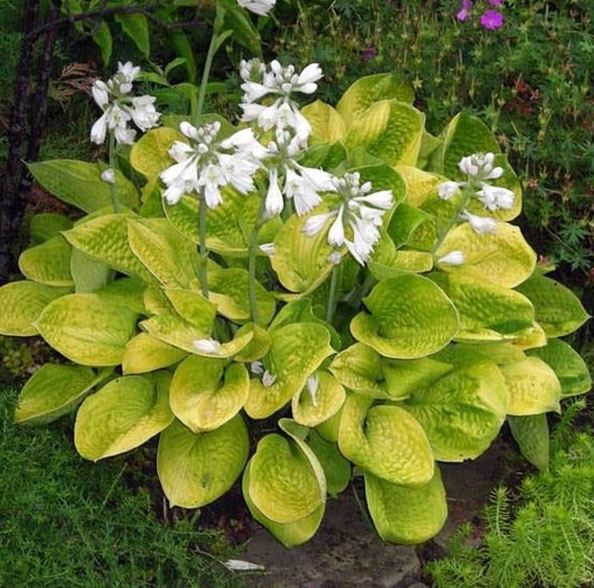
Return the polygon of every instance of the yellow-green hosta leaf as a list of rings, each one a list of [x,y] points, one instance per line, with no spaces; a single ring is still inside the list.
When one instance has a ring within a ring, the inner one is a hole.
[[[73,160],[50,160],[28,164],[29,169],[37,182],[50,193],[63,201],[89,213],[112,205],[111,190],[110,184],[102,180],[100,176],[104,168],[99,164]],[[138,195],[135,187],[120,171],[116,169],[116,182],[120,202],[124,207],[132,208],[138,204]]]
[[[169,384],[171,376],[166,372],[156,372],[151,379],[141,376],[124,376],[109,383],[96,393],[86,398],[77,414],[74,433],[75,446],[80,455],[87,459],[95,461],[134,449],[169,426],[174,418],[169,406]]]
[[[274,239],[275,253],[271,258],[271,263],[282,285],[291,292],[306,293],[311,292],[325,280],[334,266],[328,259],[334,248],[327,243],[327,230],[322,230],[316,235],[311,237],[303,234],[303,226],[307,220],[307,216],[292,215]]]
[[[175,310],[169,300],[164,293],[161,287],[155,284],[149,284],[145,290],[143,297],[143,303],[147,312],[149,315],[170,314],[175,314]]]
[[[157,457],[157,471],[162,488],[171,505],[187,508],[199,508],[216,500],[228,491],[240,475],[247,460],[249,449],[249,439],[246,426],[241,416],[238,415],[214,431],[193,433],[177,420],[161,433]]]
[[[346,398],[346,393],[341,383],[330,373],[323,371],[318,371],[311,378],[303,389],[294,395],[292,401],[292,411],[293,417],[298,423],[309,427],[313,427],[329,419],[340,410]]]
[[[422,210],[405,202],[399,205],[396,209],[388,227],[388,233],[394,243],[395,247],[398,248],[406,244],[415,231],[422,225],[433,220],[433,216]]]
[[[98,373],[87,367],[46,363],[31,376],[24,386],[20,394],[14,417],[16,423],[43,424],[48,423],[71,411],[84,397],[91,389],[110,375],[111,369],[102,370]]]
[[[404,271],[408,271],[412,272],[421,273],[427,272],[433,270],[433,258],[431,254],[427,252],[410,250],[397,250],[392,263],[392,268]]]
[[[52,301],[43,311],[36,324],[38,330],[47,343],[60,353],[74,362],[89,366],[115,366],[122,362],[126,345],[135,332],[137,313],[124,307],[111,304],[102,300],[98,294],[71,294]]]
[[[553,369],[538,357],[529,357],[520,362],[502,365],[500,368],[505,378],[510,396],[510,400],[507,410],[507,414],[515,416],[524,416],[538,414],[551,411],[560,412],[561,385]]]
[[[253,337],[247,346],[244,348],[234,357],[235,361],[244,362],[253,362],[261,359],[267,354],[270,348],[270,336],[266,330],[253,323],[247,323],[238,329],[236,333],[238,337],[248,333],[252,333]]]
[[[422,486],[430,481],[434,473],[434,457],[426,435],[418,421],[409,413],[400,407],[387,405],[372,406],[373,400],[353,392],[347,399],[342,411],[339,430],[338,443],[341,453],[359,467],[393,483],[417,487]]]
[[[15,281],[0,287],[0,334],[11,336],[32,336],[38,334],[38,330],[35,324],[42,312],[50,302],[66,294],[71,290],[64,288],[57,288],[31,281]]]
[[[307,442],[310,448],[315,454],[323,469],[327,486],[327,493],[331,496],[336,496],[346,489],[350,481],[351,475],[351,467],[349,461],[343,457],[338,448],[337,444],[327,441],[316,431],[311,430],[307,438]]]
[[[497,342],[495,343],[460,343],[448,347],[437,354],[432,358],[437,360],[459,366],[460,365],[471,364],[481,360],[489,360],[499,365],[521,361],[526,357],[522,350],[510,343],[504,342]]]
[[[146,314],[147,312],[144,303],[144,293],[146,288],[146,284],[137,278],[125,277],[114,280],[96,292],[97,296],[103,301],[116,306],[121,306],[140,314]]]
[[[187,142],[185,138],[178,130],[167,127],[159,127],[151,130],[144,134],[138,141],[134,143],[130,152],[130,162],[134,169],[149,179],[154,178],[160,174],[163,170],[173,164],[174,160],[170,157],[168,152],[175,141],[182,141]]]
[[[439,470],[436,466],[434,477],[425,485],[418,488],[412,488],[391,483],[365,471],[365,489],[368,508],[378,534],[385,542],[400,544],[417,544],[422,543],[437,535],[447,520],[447,511],[446,494]]]
[[[414,97],[414,93],[411,87],[393,74],[385,73],[379,73],[361,78],[352,84],[343,95],[336,107],[348,126],[365,112],[375,102],[387,100],[396,100],[412,104]]]
[[[552,279],[541,275],[536,275],[519,285],[517,290],[531,300],[535,308],[536,314],[536,320],[542,327],[548,337],[561,337],[572,333],[584,324],[590,318],[577,296],[566,287]]]
[[[412,393],[420,388],[430,385],[453,369],[451,364],[428,357],[410,360],[384,359],[381,363],[381,368],[385,381],[385,386],[388,396],[392,399],[398,400],[407,398]]]
[[[339,427],[343,409],[341,408],[336,414],[326,421],[322,423],[316,427],[316,431],[327,441],[333,443],[337,443],[338,441]]]
[[[445,290],[459,312],[461,330],[455,338],[459,340],[486,339],[485,332],[492,334],[489,338],[500,339],[511,336],[531,326],[535,319],[534,307],[528,298],[511,289],[484,281],[480,281],[467,275],[453,273],[449,276]]]
[[[464,157],[476,153],[484,153],[491,152],[495,154],[501,153],[497,140],[489,128],[478,118],[467,113],[463,112],[454,117],[442,133],[443,143],[434,153],[431,159],[431,169],[451,179],[456,179],[465,177],[458,167],[459,161]]]
[[[197,275],[198,255],[196,248],[192,242],[177,231],[167,219],[129,219],[128,224],[128,238],[131,249],[143,266],[164,286],[178,287],[199,290],[199,283]]]
[[[482,360],[473,364],[459,366],[434,383],[414,391],[404,405],[421,424],[428,437],[437,461],[460,462],[466,459],[474,459],[485,451],[497,435],[505,419],[509,398],[509,393],[503,376],[496,364],[490,361]]]
[[[303,544],[312,538],[318,529],[323,517],[325,508],[325,504],[323,503],[309,515],[299,520],[288,523],[278,523],[265,516],[256,506],[250,497],[249,490],[251,483],[250,464],[248,464],[245,469],[242,481],[242,489],[244,498],[252,517],[270,531],[273,536],[287,548],[291,548]]]
[[[416,164],[420,149],[425,119],[425,115],[411,105],[393,100],[383,100],[372,105],[360,116],[354,119],[349,128],[345,141],[348,150],[362,149],[373,156],[392,166],[400,164],[412,165]]]
[[[522,454],[529,462],[543,472],[548,470],[550,457],[550,439],[547,418],[546,414],[535,414],[537,415],[519,416],[508,416],[507,420],[512,434],[519,447]]]
[[[405,183],[406,189],[406,201],[410,206],[419,207],[423,205],[430,195],[434,195],[437,190],[437,186],[444,181],[443,177],[422,170],[414,166],[400,164],[395,167]]]
[[[542,347],[547,344],[547,336],[544,330],[540,324],[534,321],[533,325],[517,335],[511,343],[520,350],[529,350],[529,349]]]
[[[209,298],[217,307],[218,313],[235,322],[242,322],[249,321],[251,317],[249,301],[249,274],[245,269],[238,268],[208,270],[208,281],[210,293]],[[258,321],[260,325],[266,325],[272,320],[276,306],[276,302],[274,298],[260,283],[256,281],[256,298],[258,310]]]
[[[250,393],[245,409],[249,416],[255,419],[268,417],[288,403],[294,395],[304,387],[308,379],[318,368],[324,359],[335,351],[329,346],[330,336],[327,328],[315,323],[294,323],[281,327],[271,333],[270,351],[263,361],[273,381],[264,383],[259,379],[252,379],[250,383]]]
[[[250,476],[247,492],[252,502],[262,514],[275,522],[283,524],[295,522],[312,514],[325,502],[325,490],[321,488],[317,477],[306,455],[292,442],[277,434],[268,434],[259,441],[256,452],[249,462]]]
[[[550,339],[545,347],[531,350],[526,353],[531,357],[538,357],[550,366],[556,374],[561,384],[561,393],[562,397],[574,396],[588,392],[592,386],[592,379],[587,365],[580,355],[569,345],[563,341],[558,339]]]
[[[381,356],[372,348],[362,343],[355,343],[335,356],[329,368],[331,372],[342,385],[349,389],[374,398],[385,398],[387,394],[382,367]]]
[[[38,213],[31,218],[30,229],[31,240],[33,244],[38,244],[49,240],[59,235],[63,231],[70,229],[73,224],[72,220],[64,215],[57,213]]]
[[[216,306],[198,292],[179,288],[164,288],[163,291],[171,303],[176,312],[186,321],[198,329],[203,332],[209,332],[216,315]]]
[[[534,270],[536,263],[536,254],[527,243],[518,227],[505,223],[498,223],[496,230],[493,234],[479,234],[467,223],[463,223],[450,231],[436,252],[436,259],[439,259],[454,251],[460,251],[464,254],[465,260],[463,264],[458,266],[437,263],[439,269],[454,274],[462,274],[478,280],[484,280],[504,287],[513,288],[528,279]]]
[[[75,287],[75,292],[80,293],[89,293],[94,292],[106,286],[113,272],[107,264],[91,257],[80,250],[75,248],[71,248],[70,263],[70,271]]]
[[[237,354],[247,346],[253,337],[253,333],[249,332],[236,337],[231,341],[220,344],[219,348],[211,352],[203,351],[196,347],[195,342],[209,338],[210,331],[205,331],[196,327],[174,314],[167,313],[154,316],[147,320],[143,321],[140,325],[146,332],[164,342],[190,353],[206,357],[214,357],[219,359],[231,357]]]
[[[147,333],[139,333],[128,342],[125,348],[122,363],[122,369],[124,374],[140,374],[150,372],[176,364],[188,355],[183,351],[175,347],[163,342]]]
[[[233,418],[241,409],[245,403],[249,390],[249,376],[245,367],[238,363],[231,363],[226,369],[224,360],[193,356],[184,360],[177,368],[171,384],[170,399],[171,408],[176,417],[194,433],[216,429]]]
[[[71,247],[62,236],[58,235],[41,244],[27,249],[20,254],[18,262],[21,273],[28,279],[52,286],[63,287],[69,287],[75,285],[70,270],[70,263]]]
[[[419,168],[423,169],[427,166],[432,155],[442,143],[442,139],[434,136],[430,133],[424,130],[422,140],[421,147],[417,164]]]
[[[332,143],[342,140],[346,134],[346,127],[345,122],[340,114],[331,106],[319,100],[316,101],[305,106],[301,111],[310,123],[312,128],[312,132],[310,136],[310,140],[312,144],[321,143]]]
[[[386,279],[379,283],[363,301],[371,314],[362,311],[351,321],[351,332],[357,340],[371,347],[384,356],[392,358],[410,359],[419,358],[439,351],[454,337],[458,329],[458,316],[455,307],[441,289],[429,279],[410,273],[404,273],[400,276]]]
[[[131,249],[128,240],[128,232],[127,223],[131,215],[127,212],[117,214],[105,214],[89,220],[77,225],[72,229],[63,233],[67,241],[74,247],[91,257],[106,264],[123,273],[141,278],[146,281],[152,281],[152,276],[134,254]]]
[[[389,190],[392,192],[393,202],[395,206],[404,201],[406,197],[406,185],[403,179],[393,166],[383,164],[377,164],[373,165],[367,165],[354,168],[349,172],[356,172],[360,174],[361,178],[361,184],[370,181],[373,187],[373,192],[383,190]],[[385,226],[389,223],[394,210],[394,206],[391,210],[386,211],[383,217],[383,221]]]

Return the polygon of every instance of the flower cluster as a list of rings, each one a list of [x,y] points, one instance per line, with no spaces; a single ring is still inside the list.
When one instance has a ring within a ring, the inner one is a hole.
[[[488,181],[501,178],[504,172],[502,168],[494,165],[494,153],[476,153],[469,156],[463,157],[458,164],[459,168],[467,177],[467,181],[448,181],[441,183],[438,187],[438,194],[443,200],[448,200],[461,188],[466,190],[480,201],[487,210],[493,212],[499,209],[511,209],[514,204],[514,193],[506,188],[491,185]],[[470,223],[474,230],[480,233],[491,233],[495,231],[496,225],[494,219],[475,215],[467,211],[462,211],[462,218]]]
[[[483,27],[489,30],[495,30],[502,27],[504,22],[503,14],[497,10],[487,9],[482,14],[479,21]],[[471,0],[463,0],[459,11],[456,15],[456,18],[460,21],[465,21],[470,18],[472,11],[474,2]],[[503,3],[503,0],[488,0],[488,5],[495,7],[501,7]]]
[[[187,122],[180,123],[180,131],[190,142],[175,141],[168,153],[177,162],[159,174],[167,188],[162,195],[169,204],[177,204],[184,194],[196,193],[205,199],[208,208],[214,208],[222,202],[221,188],[230,184],[242,194],[247,194],[255,189],[253,177],[261,165],[260,160],[266,155],[266,151],[255,138],[252,129],[244,129],[225,139],[220,139],[221,124],[216,121],[197,128]]]
[[[242,61],[240,69],[240,74],[243,81],[241,87],[244,92],[243,101],[240,105],[244,113],[242,119],[246,122],[256,121],[263,130],[269,130],[274,127],[282,129],[292,128],[300,141],[307,140],[311,131],[311,127],[308,121],[299,111],[298,105],[293,98],[294,93],[311,94],[317,90],[317,82],[324,76],[320,67],[317,63],[309,64],[301,73],[297,73],[294,66],[283,67],[278,61],[274,60],[267,67],[257,59],[253,59],[248,62]],[[266,97],[271,97],[275,100],[267,106],[258,102]]]
[[[332,178],[333,190],[339,195],[339,204],[337,208],[328,212],[312,216],[304,223],[303,232],[310,237],[319,233],[327,224],[330,219],[334,220],[328,231],[327,240],[331,246],[339,248],[345,245],[351,254],[361,265],[365,264],[380,236],[379,228],[382,224],[382,219],[385,212],[393,206],[393,196],[391,191],[385,190],[372,193],[372,185],[369,181],[361,185],[360,173],[355,172]],[[351,238],[347,237],[350,232]]]
[[[91,130],[91,141],[97,144],[103,144],[105,140],[108,130],[113,133],[116,140],[119,144],[130,144],[135,140],[136,130],[128,126],[131,121],[143,132],[158,125],[160,113],[156,111],[154,104],[155,98],[149,95],[137,96],[130,95],[133,88],[133,84],[140,74],[140,68],[129,62],[123,64],[119,62],[117,72],[109,81],[96,80],[92,87],[92,94],[96,104],[102,109],[103,114],[94,124]]]

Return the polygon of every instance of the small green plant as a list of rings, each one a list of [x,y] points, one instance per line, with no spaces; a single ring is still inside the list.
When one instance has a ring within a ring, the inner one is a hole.
[[[0,288],[0,332],[17,336],[39,335],[72,363],[44,365],[24,386],[14,418],[20,423],[46,423],[79,406],[73,437],[80,455],[94,461],[130,451],[158,435],[157,474],[170,504],[197,509],[224,495],[241,475],[245,501],[253,517],[289,548],[311,539],[322,521],[327,498],[347,488],[353,464],[363,472],[370,516],[384,541],[418,544],[439,532],[448,512],[438,464],[476,458],[488,448],[509,416],[524,453],[536,463],[548,438],[544,413],[560,410],[560,398],[588,392],[591,380],[582,359],[562,338],[578,328],[589,318],[578,299],[536,264],[536,255],[512,221],[521,213],[521,184],[487,126],[466,112],[456,115],[437,138],[426,132],[424,113],[412,106],[413,90],[388,73],[356,80],[334,107],[319,100],[300,109],[295,97],[314,94],[323,71],[314,62],[303,69],[255,60],[241,63],[243,126],[236,128],[218,114],[203,114],[209,71],[216,53],[233,31],[225,28],[226,3],[220,3],[199,94],[188,117],[160,115],[151,96],[132,93],[141,68],[122,62],[113,78],[93,84],[93,97],[102,114],[90,130],[93,143],[108,143],[109,164],[62,160],[30,164],[33,175],[48,191],[87,214],[75,222],[59,215],[46,215],[32,224],[41,243],[23,251],[18,263],[26,279]]]
[[[240,585],[216,559],[224,560],[234,553],[232,549],[216,532],[196,528],[187,517],[163,526],[154,513],[147,487],[151,483],[139,472],[131,472],[124,463],[105,463],[95,468],[73,453],[69,437],[70,423],[50,429],[26,430],[11,423],[17,393],[9,389],[0,389],[0,460],[3,466],[0,475],[0,585],[58,588],[66,586],[130,586],[232,588]]]
[[[480,548],[469,544],[470,525],[466,525],[458,531],[449,545],[447,558],[429,563],[426,568],[438,588],[491,588],[497,586],[524,588],[539,586],[550,588],[574,588],[591,585],[594,579],[594,465],[594,438],[590,432],[577,433],[571,430],[570,419],[564,418],[559,434],[553,434],[552,455],[549,471],[524,478],[515,499],[511,502],[509,490],[502,488],[496,489],[484,516],[485,531]],[[575,402],[569,413],[576,413],[576,408],[584,404]]]

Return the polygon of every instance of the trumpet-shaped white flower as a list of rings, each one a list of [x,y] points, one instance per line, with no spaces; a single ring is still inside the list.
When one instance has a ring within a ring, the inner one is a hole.
[[[286,129],[276,128],[275,139],[269,143],[266,152],[266,164],[268,168],[269,186],[265,201],[265,218],[271,218],[281,213],[285,204],[285,198],[293,201],[295,209],[298,215],[305,215],[322,202],[320,192],[335,191],[332,181],[332,175],[320,169],[303,166],[297,162],[297,157],[301,152],[306,144],[295,132]]]
[[[261,380],[264,387],[271,387],[276,382],[277,378],[276,376],[272,374],[267,370],[265,370],[262,376]]]
[[[214,339],[209,338],[202,339],[193,341],[193,347],[198,351],[205,354],[212,355],[221,355],[223,351],[222,346],[220,342]]]
[[[244,195],[254,190],[253,176],[261,164],[258,158],[263,156],[268,152],[257,142],[251,129],[245,129],[224,140],[219,140],[220,123],[216,121],[197,128],[187,122],[180,123],[180,130],[189,140],[189,144],[177,140],[169,150],[169,154],[177,162],[161,173],[160,177],[167,187],[163,195],[168,204],[177,204],[184,194],[196,193],[203,198],[209,208],[216,208],[222,201],[221,188],[230,184],[239,192]]]
[[[97,144],[103,144],[107,135],[108,130],[114,134],[116,141],[120,144],[132,144],[136,135],[136,131],[129,127],[130,120],[143,132],[158,125],[160,113],[156,111],[154,104],[156,98],[146,95],[137,97],[129,96],[133,87],[133,83],[140,73],[140,68],[127,61],[126,64],[118,63],[118,71],[107,83],[97,79],[90,90],[96,103],[103,112],[102,116],[95,122],[91,130],[91,141]]]
[[[460,188],[466,184],[463,182],[447,181],[438,185],[438,194],[441,199],[446,200],[450,200]]]
[[[113,168],[107,168],[102,172],[100,176],[103,181],[110,184],[114,184],[116,183],[116,179],[115,172]]]
[[[312,374],[314,375],[309,376],[306,382],[306,387],[309,393],[314,407],[317,407],[317,396],[319,388],[319,377],[317,373]]]
[[[458,250],[455,250],[438,259],[438,263],[445,265],[457,266],[461,265],[465,263],[465,256],[463,252]]]
[[[502,187],[490,186],[484,183],[482,189],[476,193],[477,198],[481,201],[488,210],[493,211],[500,209],[509,209],[513,207],[515,195],[511,190]]]
[[[301,73],[296,72],[295,67],[291,65],[284,67],[276,60],[272,61],[267,68],[259,60],[255,59],[248,62],[242,61],[240,68],[240,74],[243,80],[241,87],[244,92],[243,102],[240,106],[244,112],[242,121],[256,121],[262,129],[267,130],[277,127],[281,129],[292,128],[299,139],[306,140],[311,132],[311,125],[299,111],[298,104],[293,100],[294,93],[311,94],[317,90],[317,82],[324,76],[318,63],[309,64]],[[275,99],[271,104],[265,105],[257,102],[266,96],[270,96]]]
[[[460,170],[471,178],[480,181],[496,179],[500,178],[503,174],[503,169],[500,167],[493,167],[494,157],[495,157],[493,153],[476,153],[469,156],[463,157],[458,164]]]
[[[243,7],[252,12],[261,16],[265,15],[276,5],[276,0],[237,0],[239,6]]]
[[[328,231],[327,240],[330,245],[337,248],[345,245],[351,254],[361,265],[365,264],[380,236],[380,228],[384,213],[393,206],[393,197],[392,192],[388,190],[372,192],[372,185],[369,181],[361,185],[359,172],[345,174],[342,178],[332,177],[333,191],[337,192],[340,198],[338,209],[310,217],[303,226],[303,232],[309,236],[314,236],[322,230],[330,219],[334,220]],[[349,232],[352,236],[349,240]]]
[[[484,217],[473,214],[467,211],[463,211],[461,214],[461,218],[467,221],[474,230],[476,232],[480,234],[491,234],[495,232],[497,227],[497,223],[496,220],[490,217]]]

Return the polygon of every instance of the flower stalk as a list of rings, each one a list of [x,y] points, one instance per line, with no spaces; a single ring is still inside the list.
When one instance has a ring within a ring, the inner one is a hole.
[[[258,245],[258,234],[265,221],[264,217],[265,205],[266,199],[262,198],[254,227],[251,234],[248,246],[249,250],[248,266],[249,280],[249,299],[251,320],[254,324],[258,323],[259,318],[258,314],[256,282],[256,269]]]
[[[116,151],[116,139],[115,134],[112,130],[109,134],[109,151],[108,155],[109,161],[109,168],[114,175],[113,181],[109,182],[112,204],[114,213],[121,213],[121,208],[115,174],[117,168]]]

